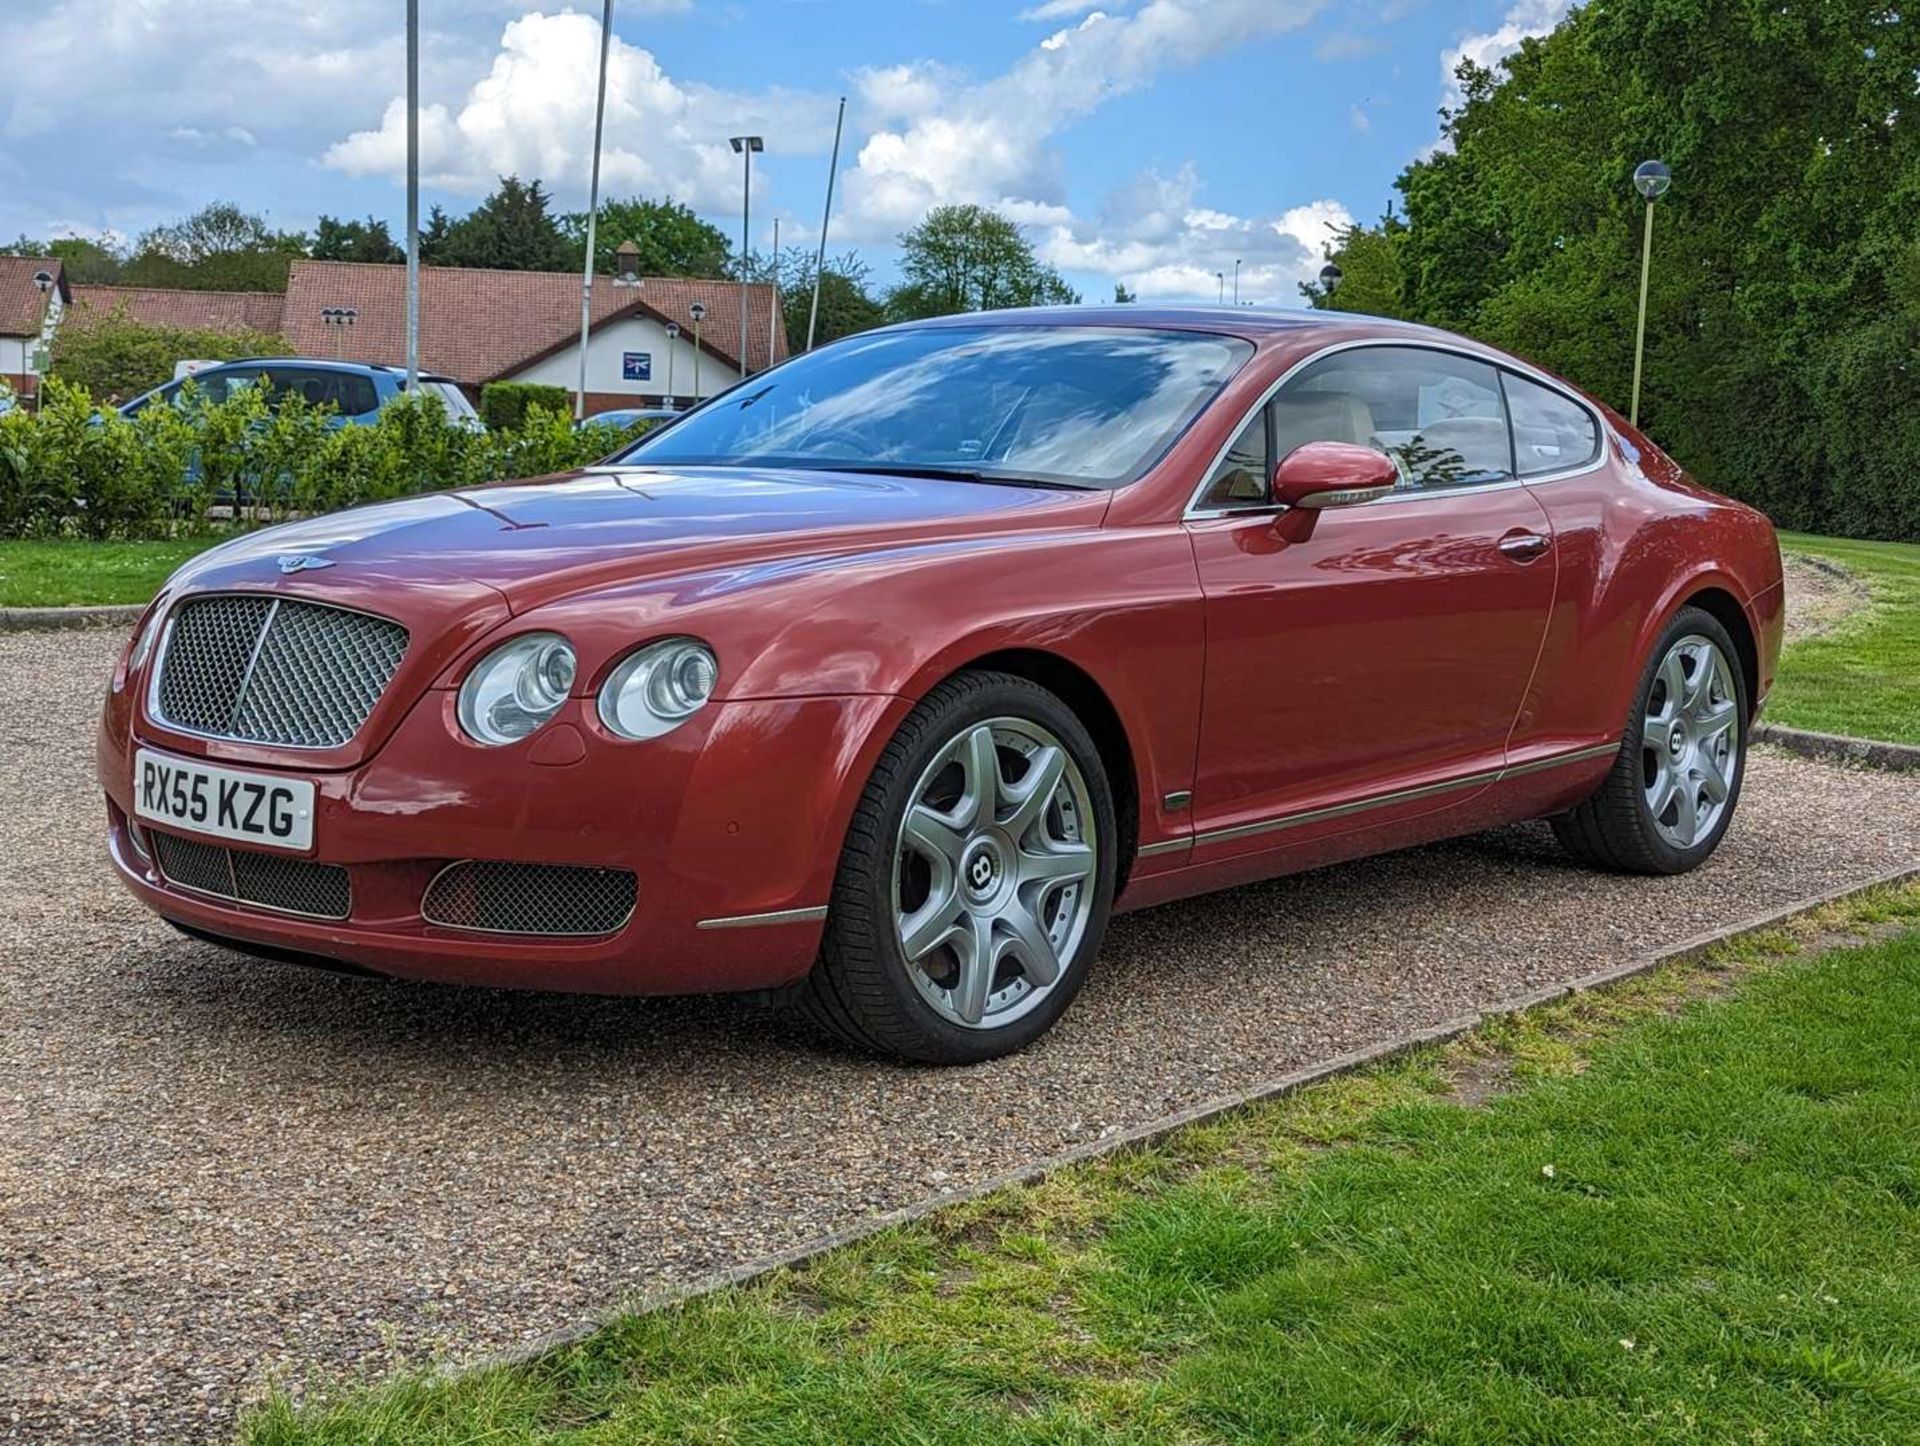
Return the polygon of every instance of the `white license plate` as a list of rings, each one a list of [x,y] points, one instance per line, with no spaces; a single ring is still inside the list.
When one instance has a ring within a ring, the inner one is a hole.
[[[214,766],[141,749],[136,752],[133,778],[135,813],[141,819],[170,828],[274,848],[303,851],[312,847],[315,785],[308,781]]]

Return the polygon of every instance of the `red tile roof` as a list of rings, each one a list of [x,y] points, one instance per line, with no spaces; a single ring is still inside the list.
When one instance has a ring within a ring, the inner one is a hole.
[[[520,372],[537,360],[578,342],[581,280],[579,274],[428,267],[421,272],[421,367],[472,386]],[[292,263],[283,330],[293,350],[301,354],[344,358],[393,365],[405,363],[405,267],[396,265],[301,260]],[[676,323],[691,337],[693,302],[704,302],[703,351],[737,367],[740,288],[735,282],[678,278],[645,278],[635,287],[615,287],[610,278],[597,277],[593,293],[593,326],[637,312]],[[773,285],[748,286],[748,361],[755,370],[768,366],[770,320],[779,298]],[[343,337],[321,319],[322,308],[351,307],[359,314]],[[784,327],[773,327],[772,361],[788,355]]]
[[[63,299],[71,300],[71,290],[65,278],[63,264],[58,258],[0,256],[0,336],[37,338],[41,331],[48,297],[41,292],[34,279],[41,272],[51,273],[56,287]]]
[[[188,290],[97,285],[81,285],[73,288],[75,311],[63,324],[83,326],[123,309],[129,319],[147,325],[187,330],[280,332],[285,299],[281,293]]]

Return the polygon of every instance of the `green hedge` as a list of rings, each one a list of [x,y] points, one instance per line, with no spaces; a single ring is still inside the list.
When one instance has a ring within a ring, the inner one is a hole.
[[[330,409],[313,408],[295,396],[270,410],[260,389],[240,389],[226,402],[146,407],[132,419],[94,409],[84,390],[51,378],[43,412],[16,409],[0,416],[0,538],[75,536],[98,539],[152,539],[194,531],[203,526],[210,506],[237,500],[261,521],[291,513],[310,514],[428,491],[562,472],[599,459],[612,450],[605,429],[576,432],[566,411],[531,405],[518,428],[484,431],[447,421],[438,398],[425,393],[387,406],[373,426],[331,426]]]
[[[478,410],[483,421],[489,429],[511,430],[520,428],[530,408],[536,406],[557,414],[570,414],[572,407],[572,395],[566,388],[554,385],[518,382],[493,382],[483,386]]]

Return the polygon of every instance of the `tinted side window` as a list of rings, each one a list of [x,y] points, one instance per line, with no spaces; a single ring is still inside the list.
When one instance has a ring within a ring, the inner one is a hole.
[[[298,395],[314,407],[333,405],[341,416],[356,416],[376,410],[378,405],[377,391],[369,378],[354,373],[315,369],[275,368],[272,373],[272,401],[277,404],[289,395]]]
[[[1402,476],[1401,490],[1427,490],[1509,479],[1513,474],[1511,442],[1499,375],[1491,365],[1445,352],[1409,347],[1361,347],[1322,359],[1303,371],[1274,398],[1275,453],[1280,460],[1308,441],[1337,441],[1369,446],[1396,460]]]
[[[1581,467],[1594,460],[1599,450],[1598,430],[1590,413],[1557,392],[1512,373],[1502,373],[1512,420],[1517,468],[1520,476],[1536,476]]]
[[[1199,504],[1203,508],[1216,509],[1266,504],[1270,497],[1270,481],[1273,468],[1268,439],[1268,407],[1262,407],[1253,415],[1233,442],[1211,478]]]

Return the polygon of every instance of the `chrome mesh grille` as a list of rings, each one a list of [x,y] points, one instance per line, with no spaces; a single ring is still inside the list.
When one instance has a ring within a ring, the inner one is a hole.
[[[629,871],[522,863],[465,861],[448,866],[431,882],[422,904],[422,917],[432,924],[483,932],[562,936],[605,935],[621,928],[634,909],[638,882]]]
[[[327,919],[347,919],[351,910],[350,877],[344,868],[297,858],[238,850],[153,830],[147,830],[162,877],[178,887],[269,910]]]
[[[303,748],[335,747],[350,741],[364,723],[397,670],[406,648],[408,631],[397,623],[328,605],[256,595],[224,595],[183,602],[171,620],[153,701],[162,722],[194,733]]]

